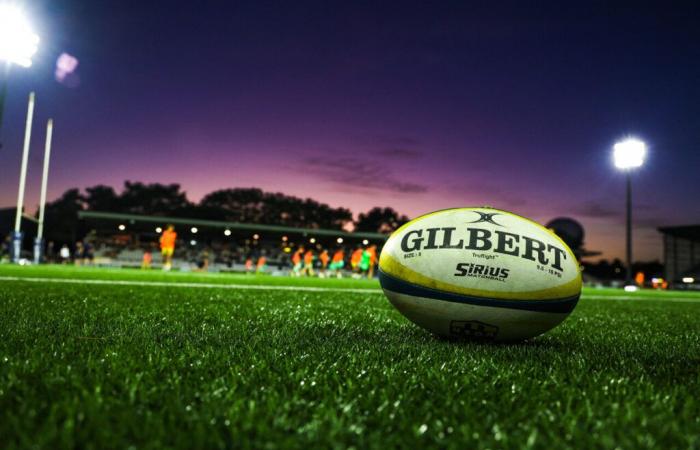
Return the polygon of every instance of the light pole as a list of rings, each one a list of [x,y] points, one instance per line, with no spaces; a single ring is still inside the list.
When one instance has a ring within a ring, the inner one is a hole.
[[[7,85],[11,65],[14,64],[24,67],[30,67],[32,63],[31,57],[36,53],[38,47],[39,37],[35,34],[29,22],[21,9],[15,3],[0,3],[0,61],[4,61],[0,83],[0,131],[2,128],[4,106],[7,89]]]
[[[615,144],[613,148],[613,154],[615,166],[619,169],[625,172],[626,178],[626,273],[625,286],[632,286],[632,213],[631,209],[632,205],[631,188],[631,170],[642,166],[646,155],[646,144],[640,140],[633,138],[628,138]]]

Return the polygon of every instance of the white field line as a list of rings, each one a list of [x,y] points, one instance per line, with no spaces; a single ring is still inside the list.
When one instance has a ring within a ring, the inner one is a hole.
[[[61,278],[29,277],[0,276],[0,281],[12,281],[46,283],[80,284],[103,285],[140,286],[153,287],[222,289],[267,290],[313,292],[341,292],[367,294],[383,294],[380,289],[343,288],[323,287],[295,286],[269,285],[203,283],[123,280],[89,279]],[[584,294],[582,299],[626,301],[651,301],[685,303],[699,303],[700,299],[686,298],[666,298],[622,295],[616,296],[606,295]]]
[[[342,292],[368,294],[382,294],[382,290],[376,289],[344,288],[296,286],[266,285],[240,284],[195,283],[189,282],[170,282],[148,281],[124,280],[86,279],[60,278],[27,277],[0,276],[0,281],[13,281],[47,283],[81,284],[102,285],[141,286],[153,287],[186,288],[236,289],[294,291],[311,292]]]
[[[604,300],[627,301],[653,301],[664,302],[687,303],[700,303],[700,298],[675,298],[653,297],[616,295],[617,296],[603,295],[588,295],[584,294],[582,299]]]

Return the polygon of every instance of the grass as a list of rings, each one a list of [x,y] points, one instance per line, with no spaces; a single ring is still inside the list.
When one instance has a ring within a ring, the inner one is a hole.
[[[388,304],[374,281],[297,279],[250,276],[187,274],[61,267],[0,267],[0,446],[8,448],[330,448],[365,447],[516,448],[700,448],[700,297],[696,294],[588,290],[570,318],[550,333],[517,346],[451,342],[437,339],[408,322]],[[231,283],[301,287],[360,288],[367,292],[334,290],[226,289]],[[118,280],[128,284],[91,284],[70,280]],[[28,282],[27,277],[61,279],[65,282]],[[173,284],[141,286],[137,283],[167,281]]]

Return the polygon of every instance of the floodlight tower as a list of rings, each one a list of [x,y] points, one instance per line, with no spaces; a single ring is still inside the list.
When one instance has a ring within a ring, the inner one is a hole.
[[[2,121],[9,73],[11,65],[15,64],[26,68],[31,66],[32,62],[31,58],[36,52],[38,48],[39,37],[34,32],[29,22],[23,12],[15,3],[4,2],[0,4],[0,60],[4,62],[2,77],[0,81],[0,130],[2,127]]]
[[[626,274],[625,285],[629,287],[632,283],[632,235],[631,224],[632,220],[631,203],[631,171],[642,166],[646,155],[646,145],[643,141],[633,138],[628,138],[615,144],[613,148],[613,153],[614,163],[617,168],[625,172],[626,176]]]

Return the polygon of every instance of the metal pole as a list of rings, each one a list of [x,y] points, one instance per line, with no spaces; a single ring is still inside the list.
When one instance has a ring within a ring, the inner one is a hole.
[[[35,93],[31,92],[29,96],[23,151],[20,173],[17,207],[13,239],[13,261],[18,263],[20,258],[22,238],[21,227],[21,222],[23,206],[27,167],[32,122],[35,98]]]
[[[43,260],[44,252],[43,233],[47,185],[52,138],[53,123],[53,119],[48,119],[47,126],[44,159],[41,188],[39,210],[39,215],[37,229],[37,235],[34,244],[34,260],[35,264],[39,264]]]
[[[43,236],[43,229],[47,186],[52,139],[53,119],[49,119],[47,123],[47,127],[45,147],[45,151],[43,168],[39,210],[39,216],[37,236],[40,240]]]
[[[626,174],[626,267],[627,265],[625,285],[632,285],[632,233],[631,224],[632,220],[631,203],[631,172],[628,170]]]

